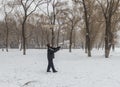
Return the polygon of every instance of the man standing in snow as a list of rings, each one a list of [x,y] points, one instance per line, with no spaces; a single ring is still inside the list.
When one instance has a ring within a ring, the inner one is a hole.
[[[47,72],[51,72],[50,69],[51,67],[52,69],[52,70],[54,73],[57,72],[55,68],[54,67],[53,61],[54,57],[54,53],[57,52],[60,48],[60,46],[55,48],[55,47],[50,46],[50,44],[47,44],[47,53],[48,63]]]

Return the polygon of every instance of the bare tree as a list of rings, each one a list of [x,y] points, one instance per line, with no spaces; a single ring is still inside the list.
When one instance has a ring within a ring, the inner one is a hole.
[[[113,39],[114,36],[113,35],[111,23],[112,23],[112,18],[116,11],[117,11],[119,4],[120,0],[108,0],[104,1],[100,0],[102,1],[97,0],[101,8],[105,21],[105,57],[108,58],[109,56],[111,47],[113,43],[114,37]]]
[[[14,5],[8,2],[7,4],[4,4],[4,8],[5,18],[6,30],[6,51],[8,52],[9,39],[9,27],[8,23],[9,19],[9,15],[10,15],[14,8]],[[10,10],[8,10],[9,7]]]
[[[69,52],[71,52],[72,45],[73,41],[73,32],[76,26],[80,20],[78,16],[79,15],[74,14],[77,13],[75,11],[77,10],[73,9],[71,10],[69,10],[67,14],[68,26],[71,26],[68,28],[70,28],[69,41]]]
[[[95,0],[72,0],[76,3],[77,3],[81,5],[82,3],[83,7],[84,15],[85,29],[86,31],[86,35],[85,48],[87,53],[88,51],[88,57],[91,57],[91,42],[90,38],[91,40],[90,35],[90,28],[91,14],[92,16],[91,8],[95,5],[93,5],[95,2]]]
[[[55,44],[55,31],[56,27],[59,27],[55,25],[59,24],[57,22],[58,15],[59,17],[61,13],[61,11],[64,9],[62,9],[66,3],[64,1],[63,3],[58,0],[50,0],[52,1],[48,1],[47,6],[47,11],[46,15],[48,16],[50,22],[49,23],[50,27],[49,25],[51,32],[52,38],[51,39],[51,43],[53,47]],[[50,7],[51,4],[52,11],[49,9]]]
[[[32,13],[36,11],[37,7],[47,2],[43,0],[36,0],[38,1],[32,0],[31,1],[27,0],[23,1],[25,0],[19,0],[16,2],[21,6],[22,6],[24,14],[23,12],[23,16],[22,27],[22,35],[23,49],[23,55],[27,54],[26,53],[26,37],[25,32],[26,34],[25,29],[26,22],[28,18]],[[18,3],[18,2],[19,2],[20,3]]]

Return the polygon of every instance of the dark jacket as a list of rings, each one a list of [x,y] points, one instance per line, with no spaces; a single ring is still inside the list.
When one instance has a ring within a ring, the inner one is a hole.
[[[61,47],[55,47],[57,48],[52,47],[48,47],[47,51],[47,55],[48,59],[53,59],[54,57],[54,53],[58,51],[60,48]]]

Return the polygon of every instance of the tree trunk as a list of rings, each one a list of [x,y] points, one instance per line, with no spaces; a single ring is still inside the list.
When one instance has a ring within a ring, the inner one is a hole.
[[[84,39],[86,40],[85,43],[85,53],[88,53],[88,46],[87,43],[88,45],[87,40],[88,39]],[[85,37],[87,38],[87,36]]]
[[[88,44],[88,57],[91,57],[91,48],[90,45],[91,47],[90,42],[90,38],[88,34],[87,38]]]
[[[90,44],[90,38],[89,25],[88,15],[87,10],[85,3],[85,0],[83,0],[83,4],[84,10],[85,19],[86,31],[86,47],[88,48],[86,48],[88,52],[88,57],[91,57],[91,46],[90,48],[91,44],[90,46],[91,42]]]
[[[72,47],[72,42],[73,30],[74,29],[72,25],[72,28],[70,32],[69,43],[69,52],[72,52],[72,49],[71,51]]]
[[[66,47],[64,46],[65,36],[63,32],[62,37],[63,35],[62,42],[62,48]]]
[[[22,44],[23,48],[23,55],[26,55],[26,44],[25,31],[25,26],[26,20],[27,18],[25,16],[25,18],[22,25],[22,34],[23,46]]]
[[[74,44],[74,48],[76,48],[76,31],[74,29],[74,42],[73,40]]]
[[[58,30],[57,41],[57,46],[59,46],[59,42],[60,30],[60,26]]]
[[[8,53],[8,47],[9,41],[8,43],[9,38],[8,40],[9,36],[9,29],[6,17],[5,17],[6,29],[6,50]]]
[[[111,22],[110,18],[108,19],[106,19],[106,24],[105,37],[105,58],[109,58],[110,51],[112,43],[112,38],[113,40],[111,33],[112,35],[111,28]]]
[[[106,24],[105,37],[105,58],[108,58],[108,43],[109,45],[108,38],[108,26],[109,26],[106,18]]]
[[[52,28],[52,40],[51,41],[53,47],[54,45],[54,41],[55,43],[54,39],[55,40],[54,32],[54,28]]]
[[[8,40],[8,38],[9,34],[8,36],[9,32],[8,34],[9,31],[7,27],[6,36],[6,50],[8,53],[8,43],[9,45]]]

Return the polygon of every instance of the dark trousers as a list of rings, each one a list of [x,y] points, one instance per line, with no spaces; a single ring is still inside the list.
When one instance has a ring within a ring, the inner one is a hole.
[[[54,59],[48,59],[48,63],[47,72],[48,70],[49,72],[51,67],[53,72],[56,71],[54,67],[53,60]]]

